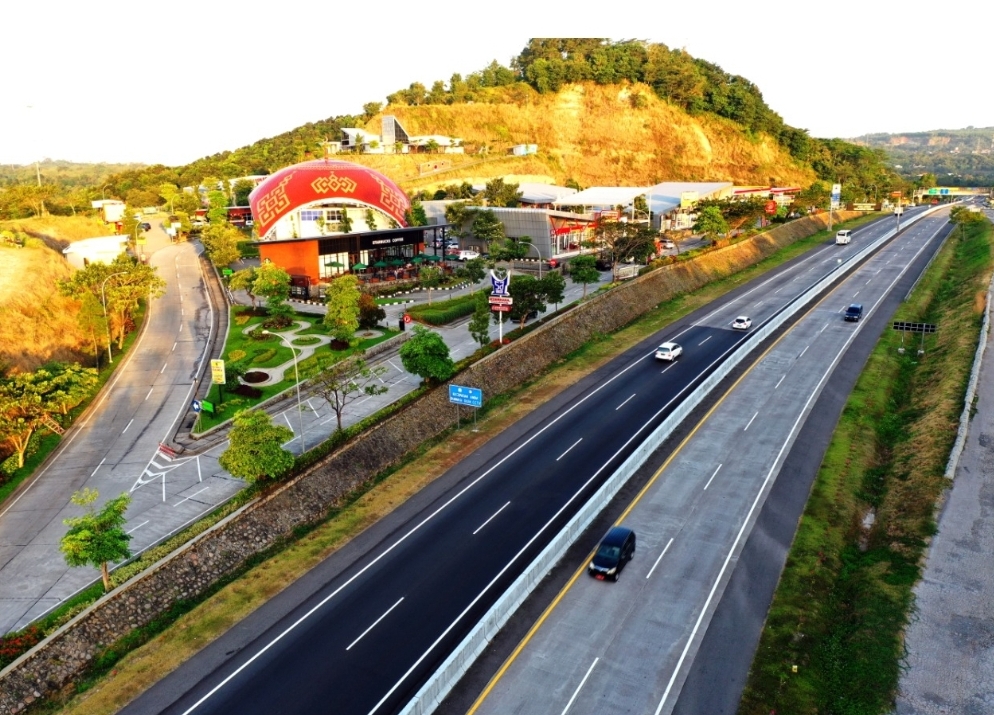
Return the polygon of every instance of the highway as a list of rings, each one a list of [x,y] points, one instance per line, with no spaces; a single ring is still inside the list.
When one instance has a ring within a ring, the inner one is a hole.
[[[840,257],[893,227],[889,219],[856,231],[851,246],[826,245],[759,279],[629,351],[497,437],[384,522],[373,527],[314,572],[202,652],[127,708],[127,713],[305,713],[331,708],[340,713],[397,713],[515,577],[625,457],[747,334],[728,328],[736,314],[749,314],[757,326],[835,267]],[[666,500],[691,530],[696,519],[736,533],[736,507],[729,502],[727,512],[698,508],[698,491],[689,482]],[[661,552],[656,539],[673,538],[670,528],[645,530],[638,557],[613,593],[618,597]],[[759,416],[761,409],[723,421],[727,431],[752,426],[753,450],[762,451],[777,439]],[[682,358],[673,364],[655,362],[652,348],[663,340],[676,340],[685,348]],[[552,687],[543,687],[542,696],[559,696],[574,672],[569,664]],[[736,454],[730,454],[720,484],[734,483]],[[593,637],[603,629],[584,623],[571,627]],[[706,583],[706,568],[686,575],[689,581]],[[824,308],[840,324],[843,304]],[[739,499],[752,494],[749,482],[738,483]],[[711,554],[699,557],[701,567],[716,561]],[[690,539],[679,547],[692,550],[696,543]],[[501,706],[493,712],[524,711]]]

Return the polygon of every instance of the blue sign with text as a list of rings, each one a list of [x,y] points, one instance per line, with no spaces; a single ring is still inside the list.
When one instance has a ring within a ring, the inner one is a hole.
[[[451,403],[478,408],[482,407],[483,395],[481,389],[474,388],[455,385],[449,385],[449,399]]]

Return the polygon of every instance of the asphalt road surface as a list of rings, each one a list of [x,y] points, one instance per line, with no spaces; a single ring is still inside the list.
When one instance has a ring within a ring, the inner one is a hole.
[[[517,575],[649,431],[746,336],[729,328],[734,316],[748,313],[758,325],[834,267],[839,256],[891,228],[889,221],[858,230],[851,247],[825,246],[725,298],[704,316],[671,327],[629,351],[494,439],[385,521],[375,527],[132,704],[126,713],[269,713],[306,713],[329,708],[341,713],[387,713],[399,710]],[[728,467],[704,502],[694,478],[677,478],[684,501],[672,518],[687,521],[680,529],[664,523],[642,531],[638,558],[613,595],[622,596],[625,583],[638,583],[639,569],[659,557],[664,538],[698,529],[704,543],[720,544],[737,530],[738,506],[714,496],[727,487],[738,501],[752,493],[754,476],[732,468],[738,454],[727,454]],[[688,582],[704,582],[719,557],[689,553],[701,540],[682,539],[675,553],[701,571],[687,573]],[[653,346],[669,338],[684,346],[684,356],[674,364],[656,362]],[[722,423],[732,433],[752,424],[762,410],[741,409]],[[756,445],[747,449],[762,452],[777,439],[763,418],[752,430]],[[544,695],[560,694],[574,672],[568,665]],[[576,631],[594,635],[604,629],[585,621],[571,627]],[[843,304],[823,308],[839,324]],[[660,589],[676,583],[657,571]],[[568,652],[556,653],[555,660],[572,663]],[[604,626],[612,630],[619,622],[608,617]],[[797,397],[805,387],[784,387]],[[694,608],[688,592],[687,613]]]

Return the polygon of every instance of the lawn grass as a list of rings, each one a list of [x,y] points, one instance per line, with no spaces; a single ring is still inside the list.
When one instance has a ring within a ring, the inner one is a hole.
[[[943,474],[956,431],[980,331],[985,293],[992,273],[991,226],[986,224],[955,230],[910,298],[899,310],[896,319],[938,324],[938,333],[925,339],[925,357],[917,358],[918,336],[904,355],[898,355],[902,335],[889,330],[882,336],[846,405],[820,469],[775,594],[739,710],[744,715],[766,715],[772,711],[786,713],[891,713],[903,659],[903,629],[909,617],[913,587],[921,575],[923,553],[935,529],[936,506],[948,484]]]

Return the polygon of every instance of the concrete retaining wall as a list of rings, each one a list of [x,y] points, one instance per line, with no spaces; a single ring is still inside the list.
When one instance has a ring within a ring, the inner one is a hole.
[[[179,601],[198,598],[220,580],[237,570],[251,557],[290,536],[294,528],[320,519],[344,496],[452,424],[452,411],[444,385],[364,434],[265,498],[252,502],[90,607],[0,673],[0,714],[19,712],[34,700],[55,693],[83,673],[101,649],[162,614]],[[621,328],[661,302],[752,265],[786,244],[826,227],[824,218],[820,216],[795,221],[753,238],[650,273],[604,292],[468,368],[456,378],[459,384],[481,388],[491,396],[513,389],[548,365],[579,348],[591,337]],[[857,214],[839,213],[835,220],[844,220]],[[507,616],[517,604],[505,604]]]

